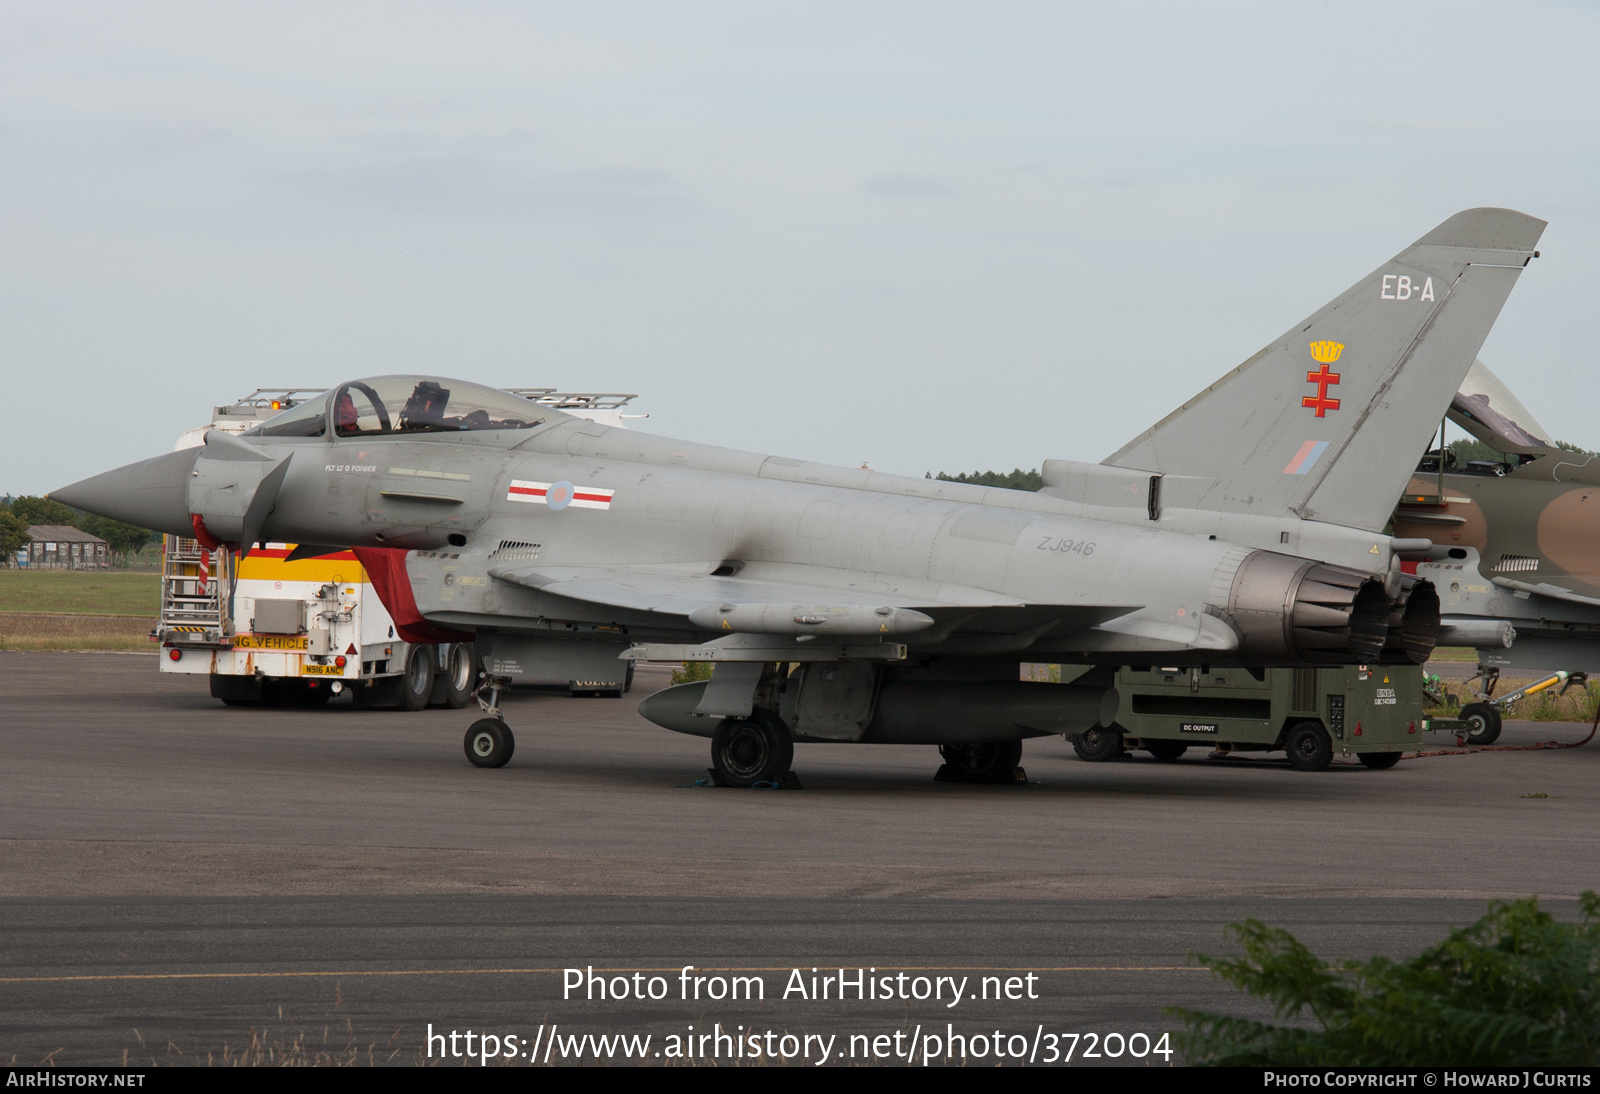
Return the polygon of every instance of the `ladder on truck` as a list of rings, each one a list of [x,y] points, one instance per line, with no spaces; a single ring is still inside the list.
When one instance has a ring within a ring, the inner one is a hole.
[[[208,552],[196,539],[168,534],[164,538],[161,607],[157,638],[163,642],[178,636],[186,644],[222,644],[228,629],[227,607],[231,578],[232,553],[226,549]]]

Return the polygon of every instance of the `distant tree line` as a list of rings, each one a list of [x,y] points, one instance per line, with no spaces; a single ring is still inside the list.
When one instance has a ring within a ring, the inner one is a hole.
[[[156,535],[150,530],[96,515],[83,513],[64,504],[44,497],[23,496],[0,501],[0,566],[12,566],[17,552],[32,541],[27,528],[36,525],[53,525],[74,527],[104,540],[108,545],[114,564],[126,564],[127,558],[148,544]]]
[[[1454,458],[1454,466],[1463,467],[1469,462],[1482,461],[1508,464],[1514,468],[1518,462],[1517,457],[1501,453],[1483,441],[1474,439],[1459,439],[1449,443],[1448,447]],[[1558,440],[1552,443],[1557,450],[1584,455],[1595,455],[1595,453],[1572,443]]]
[[[1033,492],[1042,489],[1044,484],[1040,472],[1036,469],[1025,471],[1017,467],[1010,472],[980,471],[951,475],[942,471],[936,474],[928,473],[925,477],[939,480],[966,483],[984,486]]]
[[[1038,491],[1044,487],[1042,476],[1037,469],[1025,470],[1014,468],[1010,473],[991,470],[953,474],[942,472],[925,474],[925,478],[1024,491]],[[1517,464],[1517,458],[1499,452],[1482,441],[1474,439],[1459,439],[1449,443],[1448,447],[1454,458],[1451,466],[1464,467],[1468,462],[1481,461],[1505,463],[1514,468]],[[1565,441],[1554,441],[1554,446],[1559,450],[1586,455],[1596,455],[1596,453]]]

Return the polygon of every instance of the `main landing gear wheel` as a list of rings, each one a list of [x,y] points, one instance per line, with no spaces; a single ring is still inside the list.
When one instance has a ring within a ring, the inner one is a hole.
[[[1469,725],[1464,734],[1467,741],[1474,745],[1489,745],[1499,738],[1502,727],[1502,719],[1499,711],[1491,703],[1471,703],[1461,709],[1460,719]]]
[[[1020,740],[1003,741],[940,746],[940,753],[946,763],[936,778],[965,783],[1009,783],[1018,781],[1022,744]]]
[[[433,648],[426,645],[412,645],[409,649],[401,683],[402,704],[405,710],[412,712],[424,710],[427,706],[432,693],[435,673]]]
[[[1164,762],[1171,762],[1183,757],[1189,746],[1183,742],[1164,740],[1150,740],[1142,742],[1142,747],[1156,760]]]
[[[1366,752],[1358,754],[1358,759],[1362,764],[1371,769],[1380,770],[1391,768],[1397,764],[1402,757],[1402,753],[1398,751],[1391,752]]]
[[[1123,729],[1114,723],[1111,727],[1096,726],[1070,738],[1074,751],[1082,761],[1097,762],[1108,760],[1123,754]]]
[[[1291,727],[1285,741],[1285,750],[1291,764],[1301,771],[1321,771],[1328,767],[1332,758],[1332,742],[1327,732],[1319,722],[1305,721]]]
[[[778,784],[789,771],[793,761],[793,740],[786,727],[772,719],[753,717],[749,719],[726,719],[714,733],[712,745],[712,773],[714,781],[721,786],[745,788],[761,783]]]
[[[511,758],[515,746],[513,734],[505,723],[494,718],[484,718],[474,723],[467,731],[464,742],[465,755],[473,765],[482,768],[502,768]]]

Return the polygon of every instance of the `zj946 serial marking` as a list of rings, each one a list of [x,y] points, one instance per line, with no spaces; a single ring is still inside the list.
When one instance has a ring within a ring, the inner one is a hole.
[[[1045,537],[1036,550],[1078,554],[1088,556],[1093,554],[1096,546],[1094,542],[1080,540],[1076,541],[1062,537]]]

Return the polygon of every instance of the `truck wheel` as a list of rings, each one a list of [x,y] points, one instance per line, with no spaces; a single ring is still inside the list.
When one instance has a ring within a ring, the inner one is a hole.
[[[940,753],[945,761],[945,772],[952,781],[975,783],[1015,781],[1022,753],[1022,742],[1018,740],[940,746]]]
[[[462,709],[468,705],[476,682],[477,662],[474,643],[456,643],[448,646],[446,666],[443,675],[445,690],[444,701],[449,708]]]
[[[1096,726],[1070,738],[1074,750],[1079,759],[1090,762],[1104,761],[1124,754],[1123,729],[1114,723],[1111,727]]]
[[[1285,741],[1285,749],[1289,760],[1295,768],[1305,771],[1321,771],[1328,767],[1332,758],[1332,740],[1319,722],[1305,721],[1290,728]]]
[[[502,768],[510,759],[514,751],[514,737],[508,726],[498,719],[486,718],[475,722],[469,727],[464,740],[464,749],[468,759],[475,766],[483,768]]]
[[[413,712],[425,709],[432,694],[435,673],[433,648],[426,645],[412,645],[408,652],[404,672],[401,678],[402,704],[405,710]]]
[[[295,705],[295,698],[289,691],[282,679],[271,677],[263,677],[260,681],[260,705],[264,707],[275,708]]]
[[[1499,738],[1502,726],[1502,719],[1499,711],[1492,704],[1479,702],[1470,704],[1462,708],[1459,718],[1469,726],[1464,735],[1472,745],[1489,745]]]
[[[743,788],[762,783],[776,784],[791,768],[793,757],[793,741],[788,729],[775,719],[758,716],[747,719],[727,719],[719,726],[714,735],[712,745],[713,774],[719,785]]]
[[[1183,742],[1164,740],[1141,740],[1141,746],[1158,761],[1169,762],[1179,759],[1187,752],[1188,745]]]
[[[210,692],[212,697],[221,701],[228,706],[255,706],[261,703],[260,683],[253,677],[245,677],[216,674],[211,674],[210,679]]]
[[[1402,753],[1398,751],[1391,752],[1366,752],[1358,754],[1358,758],[1361,763],[1371,769],[1380,770],[1391,768],[1397,764],[1402,757]]]

